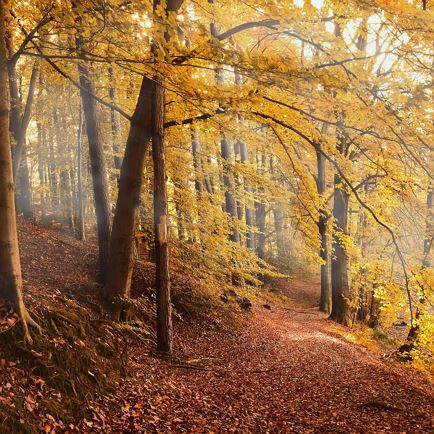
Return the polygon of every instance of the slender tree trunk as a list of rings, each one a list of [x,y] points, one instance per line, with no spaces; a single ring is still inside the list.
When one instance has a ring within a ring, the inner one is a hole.
[[[54,127],[51,123],[49,132],[50,150],[48,169],[49,173],[50,192],[51,198],[51,206],[52,210],[57,210],[59,205],[59,199],[58,182],[57,169],[55,148],[54,141]],[[53,110],[53,121],[57,116],[55,110]]]
[[[248,204],[250,200],[249,196],[251,195],[252,190],[248,182],[244,179],[244,188],[245,192],[248,197],[247,198],[245,210],[245,218],[246,224],[248,229],[246,235],[246,244],[248,249],[255,250],[254,223],[254,211]],[[247,145],[241,141],[240,146],[240,159],[241,163],[247,163],[248,159]]]
[[[321,281],[320,304],[320,310],[323,312],[330,313],[331,295],[331,285],[330,266],[329,243],[327,232],[328,210],[323,208],[318,211],[319,213],[318,227],[320,238],[320,256],[323,262],[321,265]],[[326,161],[321,152],[317,151],[317,177],[316,181],[318,194],[323,201],[324,199],[324,194],[326,190]]]
[[[82,169],[82,140],[83,124],[82,111],[80,108],[79,123],[77,138],[77,208],[76,231],[76,235],[79,240],[85,240],[85,227],[84,204],[84,199]]]
[[[258,229],[256,248],[256,254],[260,259],[265,260],[265,250],[266,236],[265,232],[266,226],[266,206],[264,202],[263,203],[264,190],[261,186],[257,190],[260,198],[255,200],[255,216],[257,231]],[[263,154],[260,160],[259,155],[256,156],[257,169],[259,173],[263,173],[265,169],[265,155]]]
[[[28,314],[24,305],[22,293],[23,285],[21,270],[15,210],[12,158],[9,128],[10,102],[8,87],[8,61],[6,45],[6,30],[9,24],[8,14],[11,6],[9,0],[0,0],[0,7],[0,223],[0,298],[8,300],[13,303],[16,311],[22,322],[26,341],[31,341],[26,323],[35,324]]]
[[[432,181],[430,180],[427,197],[427,207],[426,228],[424,241],[423,246],[423,253],[422,268],[427,268],[431,267],[432,250],[434,227],[434,186]]]
[[[231,219],[232,230],[230,236],[230,240],[236,243],[240,243],[240,237],[239,232],[237,226],[238,212],[236,198],[235,198],[230,166],[232,159],[231,150],[227,140],[224,136],[221,141],[221,154],[223,161],[223,184],[225,191],[225,211],[230,215]]]
[[[156,263],[156,296],[157,318],[157,351],[166,354],[171,354],[173,345],[171,300],[170,289],[168,232],[168,220],[167,187],[165,157],[164,128],[165,110],[165,89],[161,78],[156,75],[153,82],[152,97],[152,150],[154,173],[154,228]],[[161,0],[154,0],[153,7],[156,23],[158,18],[163,18],[165,22],[165,43],[169,43],[169,14],[178,11],[182,4],[183,0],[168,0],[163,16],[157,17],[158,9],[161,5]],[[152,48],[155,62],[155,69],[158,70],[158,51],[162,48],[154,44]]]
[[[104,147],[102,139],[98,117],[98,112],[95,99],[91,95],[95,94],[94,86],[88,66],[85,61],[78,62],[78,70],[79,80],[81,87],[80,91],[88,141],[94,198],[96,218],[97,222],[97,230],[99,253],[99,272],[100,281],[104,284],[107,278],[110,240],[110,213],[109,192]],[[79,55],[83,55],[85,50],[85,41],[78,27],[75,37],[76,48]],[[82,23],[83,19],[81,15],[76,17],[76,22],[79,27]],[[71,2],[74,9],[82,0]]]
[[[282,259],[286,257],[285,244],[285,240],[283,234],[283,215],[282,210],[279,203],[274,205],[273,211],[275,234],[276,244],[278,257]]]
[[[107,277],[107,265],[109,253],[110,233],[110,214],[109,197],[107,175],[103,144],[100,132],[98,119],[96,102],[88,93],[95,94],[94,89],[87,66],[83,63],[79,63],[78,69],[79,73],[80,84],[85,90],[80,90],[85,121],[89,147],[89,155],[90,159],[97,224],[97,229],[99,252],[99,263],[100,279],[103,283]],[[83,43],[79,35],[77,38],[77,45],[79,52]]]
[[[152,145],[154,168],[154,220],[156,263],[156,285],[157,307],[157,351],[170,354],[172,351],[172,327],[171,308],[169,262],[167,222],[168,224],[165,156],[164,135],[165,90],[158,80],[154,80],[152,116]]]
[[[36,61],[33,65],[27,96],[26,104],[23,111],[21,96],[23,94],[20,81],[20,91],[19,89],[16,71],[16,61],[8,61],[9,87],[11,105],[10,120],[10,127],[15,143],[12,149],[13,167],[16,203],[17,211],[22,212],[26,218],[33,218],[33,214],[31,200],[30,181],[27,163],[25,141],[26,143],[26,134],[31,116],[35,87],[38,75],[38,64]],[[13,35],[10,31],[7,36],[6,43],[7,49],[11,55],[13,52]],[[23,162],[23,153],[25,161]]]
[[[12,123],[11,124],[14,137],[16,143],[13,149],[13,164],[14,178],[16,181],[19,175],[19,170],[21,166],[21,161],[25,146],[26,134],[31,117],[32,108],[34,96],[35,86],[37,80],[39,68],[37,63],[35,61],[32,71],[27,97],[27,99],[23,115],[19,119],[15,120],[15,115]],[[17,108],[17,112],[21,114],[21,105],[18,93],[14,97],[15,101],[14,104]],[[10,85],[11,89],[15,89],[17,84],[12,82],[15,80],[15,65],[11,66],[14,70]]]
[[[118,173],[121,168],[121,159],[119,154],[120,150],[120,125],[119,114],[115,112],[115,111],[112,107],[110,110],[111,125],[112,141],[112,149],[114,156],[114,167]],[[115,104],[115,92],[114,81],[113,68],[109,66],[109,77],[111,85],[109,89],[109,96],[112,103]],[[119,174],[117,173],[116,177],[119,183]]]
[[[264,202],[255,201],[256,217],[256,225],[258,229],[258,241],[256,244],[256,253],[259,259],[265,260],[265,249],[266,237],[265,233],[266,213],[266,208]],[[260,187],[259,191],[262,192],[262,190]]]
[[[198,201],[202,198],[204,186],[203,188],[203,173],[201,161],[201,157],[199,154],[201,149],[197,132],[194,129],[192,132],[192,148],[193,164],[195,175],[195,188],[197,195]]]
[[[26,219],[33,219],[34,215],[33,211],[32,196],[32,192],[30,176],[28,164],[27,153],[27,146],[23,145],[21,150],[20,161],[21,159],[19,170],[19,183],[20,187],[19,192],[19,196],[16,201],[19,202],[19,207],[23,214]]]
[[[45,162],[43,156],[43,151],[42,151],[45,146],[45,135],[40,122],[37,123],[38,139],[38,170],[40,194],[41,219],[42,222],[45,222],[46,214],[46,194],[45,171]]]

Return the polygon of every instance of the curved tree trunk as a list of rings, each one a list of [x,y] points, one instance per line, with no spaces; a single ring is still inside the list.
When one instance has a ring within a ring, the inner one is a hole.
[[[119,183],[119,189],[112,230],[110,245],[110,253],[108,271],[108,277],[105,288],[107,300],[112,304],[115,318],[119,319],[122,309],[122,303],[118,297],[129,297],[131,284],[133,249],[138,210],[143,179],[142,175],[146,153],[150,143],[152,131],[151,126],[151,107],[153,82],[148,77],[143,77],[136,108],[131,120],[131,124],[121,168]]]

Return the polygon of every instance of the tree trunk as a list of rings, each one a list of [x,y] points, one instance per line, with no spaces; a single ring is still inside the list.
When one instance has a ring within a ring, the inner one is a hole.
[[[194,129],[192,132],[192,148],[193,164],[195,175],[195,189],[197,194],[197,198],[200,200],[202,198],[204,186],[203,188],[203,172],[202,168],[201,157],[199,154],[201,149],[197,132]]]
[[[335,229],[333,239],[333,255],[331,265],[332,303],[332,309],[330,318],[341,324],[350,325],[351,321],[349,309],[347,304],[347,300],[350,296],[348,277],[348,257],[344,246],[340,237],[348,234],[348,211],[349,195],[342,187],[342,181],[339,175],[336,174],[334,180],[334,202],[333,215],[335,219]]]
[[[156,295],[157,321],[157,352],[165,354],[171,354],[173,345],[169,265],[168,224],[167,183],[166,176],[164,131],[165,109],[165,89],[161,78],[156,75],[153,80],[152,95],[152,150],[154,173],[154,228],[156,263]],[[178,11],[182,4],[183,0],[168,0],[163,17],[158,17],[158,9],[161,5],[161,0],[154,0],[153,9],[156,24],[158,19],[163,18],[166,28],[164,33],[166,45],[169,41],[168,22],[169,14]],[[158,51],[163,47],[153,44],[152,49],[155,70],[158,71]]]
[[[49,170],[49,180],[50,186],[51,204],[52,210],[57,210],[59,205],[58,180],[57,174],[56,159],[53,130],[54,130],[53,125],[50,125],[50,133],[49,137],[50,143],[50,150],[48,170]],[[56,116],[55,114],[55,110],[53,110],[53,120]]]
[[[278,257],[282,259],[286,257],[285,245],[283,233],[283,216],[281,207],[277,204],[273,207],[273,212],[275,231],[275,235],[277,251]]]
[[[168,245],[167,222],[168,224],[167,205],[166,170],[165,163],[164,128],[165,94],[166,93],[160,81],[154,78],[152,109],[152,149],[154,168],[154,221],[155,241],[156,263],[156,287],[157,309],[157,351],[163,353],[171,354],[172,350],[172,330],[171,307]]]
[[[19,201],[19,208],[23,215],[27,219],[33,219],[34,215],[33,213],[32,194],[31,182],[30,177],[28,165],[27,152],[27,148],[24,144],[21,150],[20,161],[19,174],[18,178],[19,182],[19,195],[17,198],[17,204]]]
[[[16,106],[16,113],[13,118],[13,122],[11,122],[12,130],[16,144],[13,149],[13,165],[14,179],[17,180],[19,176],[19,172],[21,165],[21,161],[25,146],[26,134],[31,117],[35,86],[38,75],[38,65],[36,62],[33,67],[24,112],[21,117],[21,103],[18,94],[15,89],[17,88],[15,81],[15,65],[11,66],[14,72],[12,77],[10,78],[11,82],[10,88],[16,93],[13,104]],[[19,119],[15,119],[18,114]]]
[[[119,155],[120,149],[120,124],[119,115],[112,107],[110,110],[111,125],[112,141],[112,149],[114,156],[114,167],[116,170],[116,177],[119,184],[119,173],[121,166],[121,159]],[[109,67],[109,77],[111,85],[109,92],[109,96],[112,104],[116,104],[115,97],[114,76],[112,67]]]
[[[106,297],[112,304],[115,318],[119,319],[123,304],[119,297],[129,297],[131,284],[133,249],[138,210],[143,179],[143,171],[145,158],[152,134],[151,123],[151,108],[153,81],[144,76],[143,78],[136,107],[131,120],[131,124],[121,168],[119,183],[119,189],[113,224],[110,246],[109,271],[106,287]]]
[[[434,189],[433,182],[430,180],[427,197],[427,209],[426,226],[425,237],[423,245],[423,253],[422,268],[427,268],[431,267],[432,246],[433,242],[434,234]]]
[[[42,126],[40,122],[37,123],[38,139],[38,170],[40,194],[41,221],[44,223],[46,218],[46,194],[45,171],[45,161],[43,155],[43,150],[45,147],[45,135]]]
[[[259,259],[265,260],[265,250],[266,236],[265,232],[266,220],[266,208],[264,202],[255,201],[256,217],[256,225],[258,229],[258,241],[256,244],[256,253]],[[262,192],[262,190],[260,187],[259,191]]]
[[[34,324],[28,314],[24,305],[22,294],[23,283],[22,279],[16,221],[14,195],[13,173],[11,147],[9,129],[10,101],[8,87],[8,61],[6,45],[6,32],[9,22],[8,16],[11,3],[7,0],[1,0],[0,5],[0,223],[0,298],[10,300],[23,324],[25,340],[31,341],[27,326],[27,322]]]
[[[249,196],[251,195],[251,188],[248,182],[244,179],[244,189],[247,195],[247,202],[245,210],[245,218],[246,224],[248,228],[246,235],[246,244],[248,249],[255,250],[254,229],[253,231],[254,225],[254,212],[252,208],[247,204],[250,200]],[[240,145],[240,159],[241,163],[247,163],[248,159],[247,147],[245,143],[241,142]]]
[[[331,284],[330,267],[329,244],[327,233],[327,229],[328,213],[327,209],[320,209],[319,212],[318,228],[320,237],[320,256],[323,262],[321,265],[321,281],[320,304],[320,311],[328,313],[330,312],[331,297]],[[325,166],[326,162],[325,158],[321,152],[317,151],[317,179],[316,179],[318,195],[324,200],[324,194],[326,190],[326,170]]]
[[[94,89],[87,66],[83,63],[79,63],[78,67],[79,73],[80,85],[86,90],[80,90],[88,140],[95,206],[99,252],[99,265],[100,279],[103,283],[107,277],[107,265],[109,253],[110,233],[110,212],[108,186],[106,166],[103,143],[100,132],[98,119],[96,102],[88,93],[94,94]],[[80,37],[77,37],[77,46],[79,53],[82,45]]]
[[[85,240],[85,226],[84,205],[84,201],[82,169],[82,140],[83,124],[82,111],[80,108],[79,124],[77,136],[77,192],[76,233],[76,237],[80,240]]]
[[[266,236],[265,232],[266,224],[266,206],[264,202],[264,189],[260,186],[257,191],[259,194],[259,200],[255,200],[255,214],[256,226],[258,231],[256,247],[256,254],[260,259],[265,260],[265,250]],[[260,159],[258,154],[256,158],[257,169],[260,174],[264,173],[265,167],[265,156],[264,153]]]
[[[237,204],[233,189],[233,183],[231,179],[231,171],[230,164],[232,159],[230,146],[226,138],[224,136],[221,141],[221,154],[223,161],[223,183],[225,191],[225,210],[231,218],[231,222],[232,230],[230,236],[230,240],[235,243],[239,243],[240,239],[239,232],[237,226],[238,213]]]
[[[88,141],[95,207],[99,253],[99,273],[100,281],[104,284],[107,278],[110,240],[110,213],[109,192],[104,147],[101,135],[96,102],[92,96],[95,92],[89,69],[85,61],[78,62],[78,70],[79,80],[81,87],[80,91]],[[79,27],[83,21],[82,15],[78,15],[75,20],[78,27],[75,37],[76,48],[79,55],[85,55],[85,40],[82,35]],[[72,2],[72,8],[75,9],[77,5],[76,2]]]

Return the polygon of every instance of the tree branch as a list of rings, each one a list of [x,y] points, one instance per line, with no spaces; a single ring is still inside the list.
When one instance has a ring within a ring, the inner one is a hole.
[[[272,28],[280,22],[274,19],[264,19],[266,20],[244,23],[234,27],[214,37],[218,40],[221,41],[229,38],[235,34],[245,30],[253,28],[262,27]]]
[[[9,62],[16,63],[30,41],[31,42],[33,40],[36,34],[42,27],[53,19],[50,15],[53,6],[51,6],[40,21],[36,25],[30,32],[25,32],[25,37],[23,41],[18,49],[11,58]],[[23,29],[22,25],[13,10],[11,13],[12,17],[16,19],[21,29]]]
[[[175,120],[169,121],[164,124],[164,128],[169,128],[173,126],[187,125],[190,124],[194,123],[195,121],[206,120],[211,118],[216,115],[226,113],[224,109],[220,108],[218,110],[212,113],[208,113],[199,115],[195,117],[188,118],[181,121],[177,121]]]

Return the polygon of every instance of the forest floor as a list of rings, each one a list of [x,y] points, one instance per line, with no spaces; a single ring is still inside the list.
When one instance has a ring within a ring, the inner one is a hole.
[[[390,359],[384,360],[380,353],[372,352],[344,337],[347,330],[333,323],[317,310],[317,283],[300,279],[278,283],[278,289],[285,294],[285,300],[268,308],[255,303],[250,314],[245,314],[243,325],[232,325],[213,319],[191,315],[178,316],[175,321],[175,358],[167,360],[153,356],[148,345],[138,340],[130,340],[128,347],[128,376],[113,385],[115,390],[88,404],[88,417],[59,423],[47,415],[43,402],[47,394],[43,381],[37,378],[31,382],[18,379],[29,374],[18,362],[3,361],[0,365],[0,388],[3,392],[15,390],[13,379],[18,385],[14,396],[25,396],[24,410],[39,418],[42,432],[51,433],[69,432],[92,433],[221,433],[433,433],[434,389],[432,382],[413,370]],[[20,224],[20,237],[27,245],[22,251],[25,279],[34,283],[26,302],[36,301],[38,291],[44,290],[75,297],[73,288],[92,282],[94,251],[69,237],[36,226]],[[0,402],[10,399],[5,392]],[[74,275],[67,271],[76,266]]]
[[[433,386],[416,373],[395,365],[366,349],[343,338],[339,330],[312,306],[294,302],[286,306],[273,306],[271,310],[255,306],[246,326],[241,329],[235,329],[204,320],[194,323],[189,322],[177,324],[175,345],[181,361],[166,361],[151,357],[140,345],[133,350],[133,375],[121,385],[116,394],[101,399],[99,414],[103,416],[104,424],[96,421],[90,431],[112,433],[228,433],[433,433],[434,399]],[[312,282],[299,281],[291,283],[291,292],[308,290]]]

